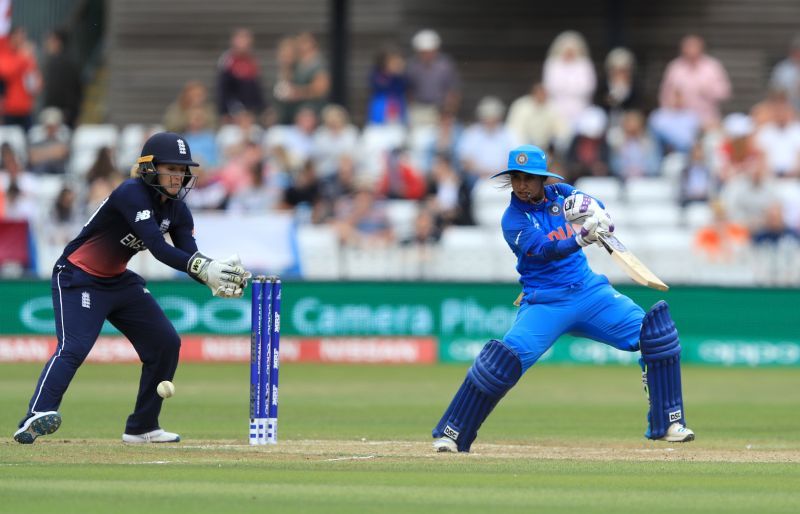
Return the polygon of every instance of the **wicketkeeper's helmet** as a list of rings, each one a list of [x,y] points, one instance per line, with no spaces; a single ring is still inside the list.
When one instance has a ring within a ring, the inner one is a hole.
[[[153,187],[164,196],[175,199],[183,199],[193,187],[197,177],[191,173],[189,166],[200,166],[197,162],[193,161],[188,143],[178,134],[171,132],[161,132],[153,135],[146,141],[142,149],[141,155],[137,161],[136,171],[145,183]],[[176,195],[171,195],[159,184],[157,168],[157,164],[176,164],[185,166],[185,175],[182,186],[182,190]]]

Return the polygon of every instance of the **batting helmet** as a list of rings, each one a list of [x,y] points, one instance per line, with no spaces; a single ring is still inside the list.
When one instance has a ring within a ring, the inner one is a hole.
[[[178,134],[171,132],[160,132],[151,136],[145,143],[142,149],[141,155],[137,161],[137,171],[142,180],[163,195],[175,199],[182,199],[194,185],[196,178],[190,171],[189,166],[200,166],[197,162],[193,161],[188,143]],[[157,166],[159,164],[174,164],[186,166],[185,175],[182,186],[182,191],[177,195],[171,195],[159,184]]]
[[[508,162],[508,169],[500,172],[489,178],[493,178],[516,171],[534,175],[553,177],[564,180],[564,177],[547,170],[547,160],[545,152],[536,146],[530,145],[523,145],[514,149],[509,153]]]

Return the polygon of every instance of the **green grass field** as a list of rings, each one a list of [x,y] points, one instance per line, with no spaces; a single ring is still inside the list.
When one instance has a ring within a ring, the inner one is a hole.
[[[65,420],[60,430],[30,446],[19,445],[10,438],[32,392],[40,365],[0,365],[0,425],[7,435],[0,439],[0,513],[218,513],[263,511],[329,513],[409,512],[676,513],[796,513],[800,511],[800,371],[787,369],[722,369],[690,367],[683,370],[687,418],[699,439],[689,444],[671,445],[644,440],[646,404],[635,367],[535,367],[503,401],[484,425],[471,454],[434,454],[430,449],[430,430],[464,376],[465,366],[406,367],[286,365],[282,368],[279,445],[254,449],[246,445],[248,373],[246,365],[181,365],[175,379],[177,395],[166,402],[161,419],[163,428],[181,433],[184,441],[175,445],[126,446],[119,440],[135,396],[139,367],[120,365],[87,365],[80,369],[60,409]]]

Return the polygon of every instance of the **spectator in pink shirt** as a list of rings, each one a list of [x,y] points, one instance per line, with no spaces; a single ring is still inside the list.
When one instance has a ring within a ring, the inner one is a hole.
[[[584,38],[580,33],[573,31],[565,31],[558,35],[550,46],[543,70],[543,83],[547,93],[559,115],[564,119],[570,128],[570,135],[574,132],[576,124],[582,113],[591,103],[597,83],[596,73],[592,61],[590,60],[588,47]]]
[[[727,73],[721,63],[717,59],[705,54],[705,44],[702,38],[696,35],[688,35],[681,41],[681,54],[667,66],[660,88],[659,98],[662,107],[667,106],[674,97],[675,90],[680,90],[687,107],[697,113],[701,120],[702,125],[706,127],[719,121],[719,104],[731,96],[731,86]]]

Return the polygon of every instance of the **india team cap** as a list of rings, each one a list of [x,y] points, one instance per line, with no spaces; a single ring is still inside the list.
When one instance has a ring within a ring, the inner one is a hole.
[[[516,148],[509,153],[508,162],[508,169],[500,172],[489,178],[493,178],[516,171],[534,175],[538,175],[552,177],[564,180],[564,177],[547,170],[547,160],[545,152],[539,148],[533,145],[523,145]]]
[[[178,134],[171,132],[161,132],[153,135],[145,142],[138,163],[147,162],[153,162],[156,164],[180,164],[190,166],[198,166],[200,165],[192,160],[191,153],[188,143]]]

